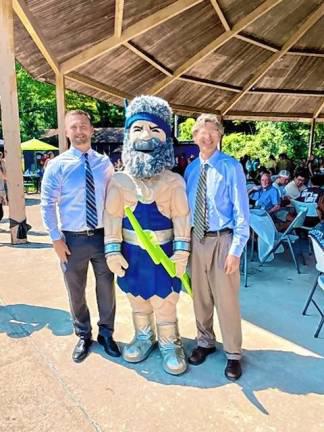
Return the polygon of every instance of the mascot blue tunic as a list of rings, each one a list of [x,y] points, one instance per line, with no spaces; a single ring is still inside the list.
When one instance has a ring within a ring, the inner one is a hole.
[[[108,186],[105,208],[105,250],[108,267],[118,276],[118,285],[127,295],[132,308],[135,331],[134,340],[123,349],[123,358],[130,362],[138,362],[146,359],[156,344],[155,324],[156,320],[159,347],[163,358],[163,367],[166,372],[177,375],[183,373],[187,367],[177,324],[176,307],[181,287],[180,279],[170,277],[161,265],[155,265],[138,240],[124,212],[125,207],[130,207],[144,230],[151,231],[155,240],[175,263],[178,277],[185,272],[190,249],[190,219],[184,181],[181,176],[171,171],[174,164],[173,141],[171,131],[172,112],[167,102],[160,98],[151,96],[143,96],[133,99],[126,110],[125,135],[122,156],[124,171],[115,173]]]

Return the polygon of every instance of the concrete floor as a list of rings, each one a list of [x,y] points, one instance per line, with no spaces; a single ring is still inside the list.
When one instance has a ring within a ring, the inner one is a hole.
[[[261,268],[257,263],[249,263],[249,286],[241,289],[241,296],[244,338],[244,376],[236,383],[228,383],[223,374],[225,359],[221,350],[221,340],[217,351],[202,366],[192,367],[183,376],[173,377],[164,373],[160,367],[161,359],[157,350],[142,364],[130,365],[121,360],[111,360],[97,343],[93,344],[91,355],[81,364],[74,364],[70,357],[77,338],[73,335],[66,293],[59,267],[48,237],[41,224],[38,196],[29,196],[27,202],[28,221],[32,226],[28,245],[11,247],[7,215],[0,225],[0,431],[9,432],[45,431],[72,432],[100,431],[129,432],[163,431],[202,432],[216,431],[290,432],[295,431],[319,432],[324,430],[324,327],[319,339],[312,338],[320,317],[311,307],[309,316],[303,318],[301,310],[315,277],[313,257],[306,256],[307,265],[302,267],[302,274],[298,275],[288,255],[278,255],[275,261]],[[183,293],[179,305],[180,326],[187,354],[194,345],[195,329],[191,300]],[[117,291],[116,340],[122,344],[130,340],[132,336],[130,308],[124,294]],[[89,271],[88,300],[91,312],[95,337],[98,317],[94,292],[94,275]],[[219,335],[217,320],[214,328]]]

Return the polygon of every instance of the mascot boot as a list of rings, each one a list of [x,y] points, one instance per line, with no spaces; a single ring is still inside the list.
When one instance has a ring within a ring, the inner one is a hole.
[[[165,323],[157,325],[158,331],[158,339],[159,347],[163,360],[163,367],[166,372],[173,375],[179,375],[185,372],[187,368],[187,365],[183,348],[181,340],[179,335],[177,323]]]
[[[156,337],[154,331],[153,313],[149,314],[133,313],[133,321],[135,330],[135,334],[134,338],[131,343],[125,346],[123,350],[122,355],[123,359],[128,362],[135,363],[141,362],[147,358],[153,349],[156,342]]]

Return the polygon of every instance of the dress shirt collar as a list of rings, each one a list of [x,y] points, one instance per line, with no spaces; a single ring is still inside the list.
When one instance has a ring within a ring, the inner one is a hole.
[[[80,159],[85,152],[82,152],[78,149],[72,146],[71,146],[69,150],[72,155]],[[94,151],[91,147],[87,152],[90,158]]]
[[[199,155],[200,163],[202,165],[206,164],[210,166],[211,167],[215,166],[216,163],[220,158],[222,154],[219,150],[216,150],[211,156],[209,159],[205,160],[204,161],[201,157],[201,155]]]

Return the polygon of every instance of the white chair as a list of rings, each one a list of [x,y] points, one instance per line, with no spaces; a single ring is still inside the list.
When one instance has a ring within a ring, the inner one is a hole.
[[[273,248],[266,255],[261,262],[261,266],[267,261],[268,257],[272,254],[284,243],[288,243],[289,248],[296,267],[297,272],[300,273],[299,265],[294,252],[292,244],[299,238],[292,233],[296,228],[300,228],[303,224],[306,216],[307,211],[304,209],[302,209],[288,227],[284,233],[280,233],[273,223],[276,234],[276,241]]]
[[[324,323],[324,313],[318,304],[313,297],[318,285],[324,292],[324,253],[320,246],[314,238],[310,237],[312,244],[314,252],[316,263],[316,269],[318,272],[314,285],[312,288],[303,311],[302,314],[305,315],[310,304],[312,302],[316,308],[320,312],[321,320],[315,333],[313,337],[317,338],[319,334]]]

